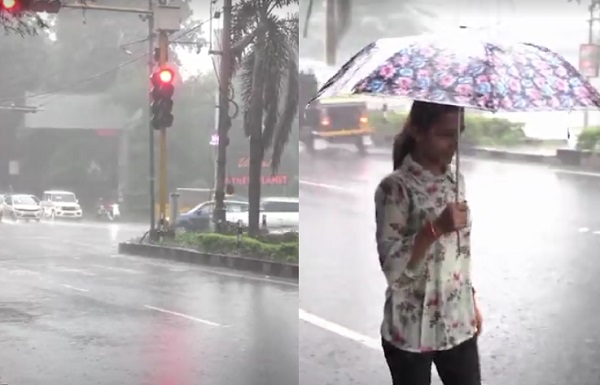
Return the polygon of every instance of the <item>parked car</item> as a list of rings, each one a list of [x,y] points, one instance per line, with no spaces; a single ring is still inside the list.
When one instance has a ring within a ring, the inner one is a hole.
[[[48,219],[70,219],[81,220],[83,214],[82,209],[76,196],[74,193],[67,191],[54,190],[44,191],[42,198],[41,205],[43,212],[43,216]]]
[[[267,229],[283,229],[298,230],[299,226],[299,198],[275,197],[270,197],[262,199],[261,203],[261,227],[266,222]]]
[[[14,221],[22,220],[29,221],[31,220],[39,222],[42,217],[42,210],[39,203],[29,194],[9,194],[3,196],[2,203],[2,217],[11,219]]]
[[[185,213],[179,215],[174,226],[177,231],[190,231],[199,232],[209,230],[215,205],[215,201],[208,201],[200,204]],[[225,200],[226,218],[227,221],[237,223],[240,219],[244,225],[247,223],[248,213],[248,203],[243,201]]]

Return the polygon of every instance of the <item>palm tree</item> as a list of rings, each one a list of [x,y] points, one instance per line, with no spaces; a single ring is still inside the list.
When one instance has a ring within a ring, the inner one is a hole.
[[[234,6],[232,14],[232,38],[238,42],[248,40],[248,45],[241,51],[236,53],[236,70],[241,80],[241,97],[243,104],[244,133],[249,137],[250,152],[248,196],[249,200],[249,235],[254,236],[259,232],[262,165],[266,154],[271,156],[271,165],[273,173],[279,167],[282,155],[291,133],[298,106],[298,16],[297,11],[285,16],[281,16],[287,9],[298,5],[298,0],[242,0]]]

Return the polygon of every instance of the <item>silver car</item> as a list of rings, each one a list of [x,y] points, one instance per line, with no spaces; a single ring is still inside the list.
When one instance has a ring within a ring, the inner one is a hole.
[[[7,219],[11,219],[14,221],[22,220],[29,221],[31,220],[39,222],[42,217],[42,210],[38,200],[35,199],[32,195],[24,194],[9,194],[3,196],[1,209],[2,213],[2,216]]]

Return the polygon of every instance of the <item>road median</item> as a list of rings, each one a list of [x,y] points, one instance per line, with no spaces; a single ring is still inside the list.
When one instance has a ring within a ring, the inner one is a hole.
[[[590,151],[584,151],[572,149],[532,149],[528,150],[523,148],[519,149],[501,149],[474,147],[463,146],[460,151],[462,155],[473,158],[512,162],[540,164],[555,166],[562,166],[592,172],[600,172],[600,156]],[[382,156],[391,158],[391,148],[377,147],[371,150],[370,154],[374,156]]]
[[[133,255],[188,263],[209,266],[219,267],[251,272],[270,276],[298,280],[299,276],[299,264],[277,261],[261,258],[253,258],[246,256],[232,255],[204,252],[188,248],[177,247],[134,242],[119,243],[118,250],[119,254]]]

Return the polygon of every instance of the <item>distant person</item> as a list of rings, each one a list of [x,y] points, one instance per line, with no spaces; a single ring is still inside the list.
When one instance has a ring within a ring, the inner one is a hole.
[[[481,330],[482,320],[475,301],[475,291],[471,280],[470,229],[470,214],[464,195],[464,180],[459,176],[459,203],[455,200],[457,184],[456,176],[449,166],[457,149],[459,118],[462,114],[458,107],[414,101],[402,132],[396,138],[393,151],[394,171],[381,181],[375,193],[376,239],[380,263],[388,285],[385,298],[384,315],[381,331],[384,354],[391,373],[394,385],[429,385],[431,381],[431,368],[434,363],[444,385],[481,385],[477,337]],[[460,253],[458,252],[457,233],[460,234]]]

